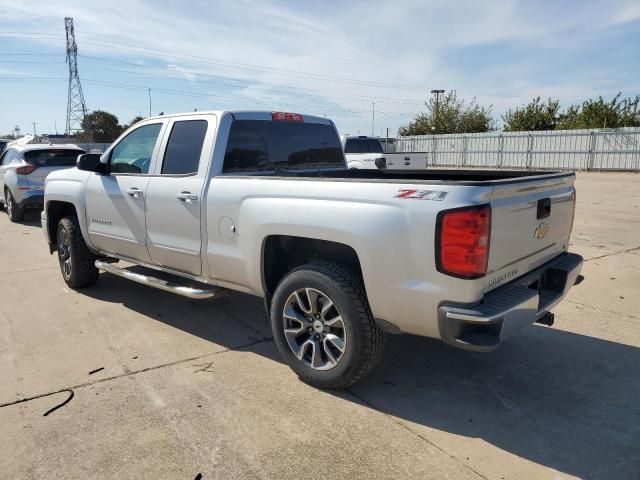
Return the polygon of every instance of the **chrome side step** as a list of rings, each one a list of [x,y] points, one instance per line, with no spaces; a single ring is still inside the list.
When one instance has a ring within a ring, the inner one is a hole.
[[[99,260],[95,260],[95,265],[98,269],[124,278],[135,282],[194,299],[204,299],[213,297],[222,293],[224,289],[212,286],[208,288],[198,288],[190,287],[151,276],[133,272],[110,263]]]

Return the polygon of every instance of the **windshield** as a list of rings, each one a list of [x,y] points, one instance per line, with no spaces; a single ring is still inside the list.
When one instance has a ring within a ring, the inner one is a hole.
[[[51,149],[49,150],[36,150],[28,151],[24,153],[25,160],[30,164],[39,167],[51,167],[66,166],[71,167],[76,165],[77,156],[86,152],[81,150],[71,149],[67,150],[57,149]]]

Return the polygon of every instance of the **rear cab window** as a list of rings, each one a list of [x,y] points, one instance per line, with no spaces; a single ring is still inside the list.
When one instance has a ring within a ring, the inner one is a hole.
[[[46,149],[41,150],[35,150],[25,151],[24,154],[25,161],[30,164],[39,167],[72,167],[76,165],[77,157],[81,154],[86,153],[82,150],[70,149]]]
[[[344,168],[344,158],[339,137],[334,127],[329,124],[298,122],[259,120],[234,120],[231,126],[224,159],[223,174],[235,174],[247,172],[272,172],[278,169],[329,169]]]
[[[383,153],[383,149],[380,141],[374,138],[348,138],[345,143],[345,153],[352,154],[380,153]]]

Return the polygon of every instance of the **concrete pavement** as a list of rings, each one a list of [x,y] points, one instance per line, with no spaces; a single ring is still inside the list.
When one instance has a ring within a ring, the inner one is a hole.
[[[54,256],[49,255],[35,214],[28,215],[26,224],[12,224],[0,213],[0,412],[0,478],[195,478],[199,473],[204,478],[484,478],[489,479],[640,478],[640,315],[640,176],[632,174],[579,174],[578,179],[578,207],[571,249],[585,256],[584,280],[557,309],[554,328],[534,326],[488,355],[459,351],[432,340],[407,336],[390,336],[382,362],[365,380],[346,391],[326,392],[305,385],[281,362],[273,345],[260,299],[237,293],[218,299],[197,302],[102,274],[96,286],[77,293],[65,288]],[[69,402],[46,416],[42,415],[67,399],[74,392]]]

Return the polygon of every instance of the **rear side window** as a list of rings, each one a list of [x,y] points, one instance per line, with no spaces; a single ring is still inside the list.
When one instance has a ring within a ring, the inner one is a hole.
[[[0,165],[8,165],[10,159],[9,155],[10,155],[11,150],[7,150],[1,153],[0,156]]]
[[[36,150],[26,151],[24,155],[26,162],[37,167],[71,167],[76,165],[77,157],[85,152],[81,150],[69,149],[71,150],[52,149],[50,150]]]
[[[197,174],[202,149],[207,129],[208,122],[205,120],[190,120],[188,121],[181,121],[174,123],[167,145],[161,171],[162,174]]]
[[[344,159],[339,138],[333,126],[313,123],[269,121],[237,120],[232,123],[223,166],[223,173],[233,173],[249,171],[270,171],[279,168],[295,169],[316,168],[335,168],[344,167]]]

